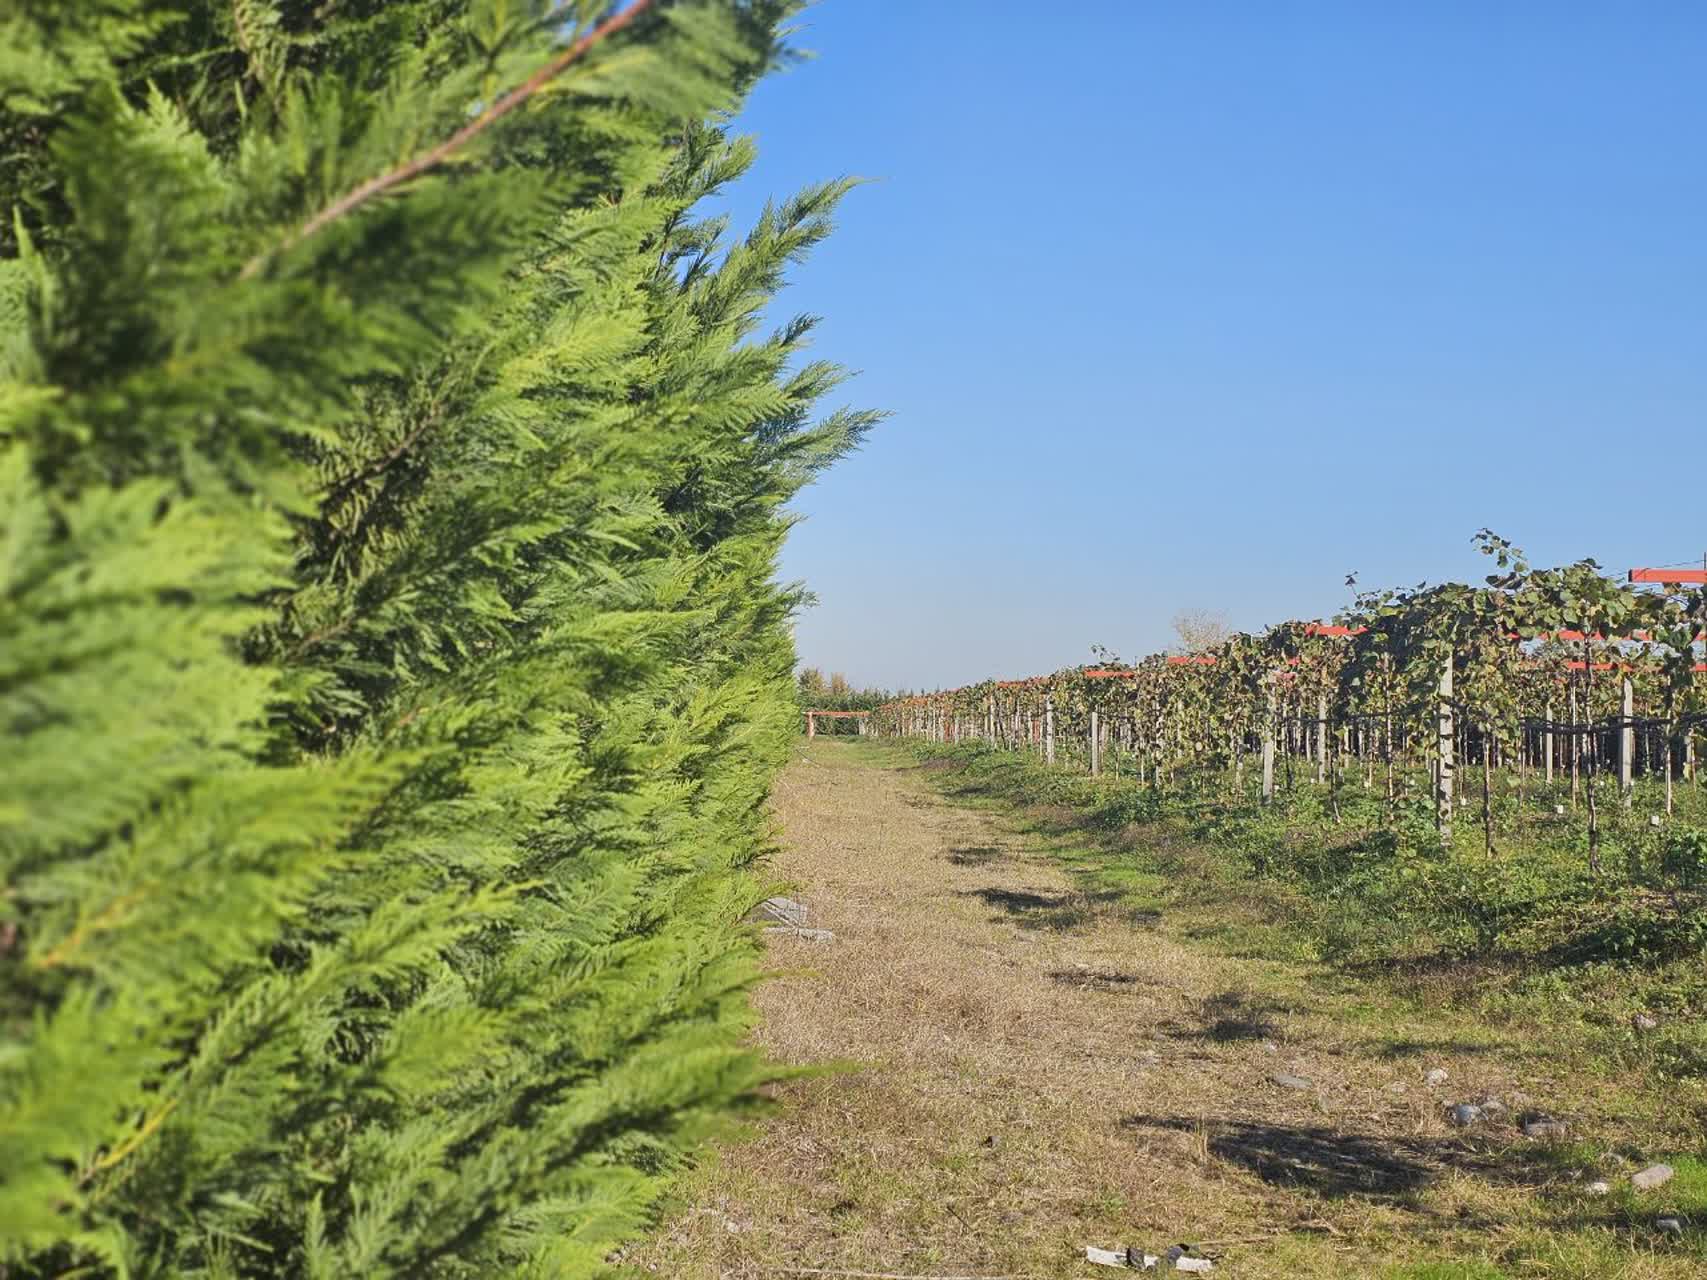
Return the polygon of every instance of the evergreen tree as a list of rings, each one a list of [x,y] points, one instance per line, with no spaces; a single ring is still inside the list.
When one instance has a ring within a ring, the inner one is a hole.
[[[741,1048],[754,946],[739,921],[763,889],[767,791],[796,725],[789,618],[801,595],[773,578],[788,497],[862,437],[870,413],[812,414],[842,372],[799,358],[812,322],[757,332],[788,265],[820,240],[846,183],[827,183],[770,209],[740,243],[695,207],[751,164],[752,146],[713,125],[780,56],[786,0],[629,6],[464,0],[31,3],[0,22],[1,174],[15,212],[0,249],[5,342],[0,390],[0,875],[0,1257],[8,1275],[582,1276],[637,1227],[685,1145],[747,1097],[765,1069]]]

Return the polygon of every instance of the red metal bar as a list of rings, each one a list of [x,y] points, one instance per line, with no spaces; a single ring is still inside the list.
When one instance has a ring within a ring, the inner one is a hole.
[[[1629,664],[1616,664],[1609,662],[1596,662],[1593,667],[1594,671],[1600,671],[1617,669],[1632,670]],[[1580,660],[1576,660],[1566,663],[1567,669],[1575,671],[1586,670],[1586,663]],[[1699,673],[1707,672],[1707,662],[1693,664],[1692,670]]]
[[[1633,568],[1629,570],[1628,580],[1632,583],[1642,583],[1707,585],[1707,569]]]

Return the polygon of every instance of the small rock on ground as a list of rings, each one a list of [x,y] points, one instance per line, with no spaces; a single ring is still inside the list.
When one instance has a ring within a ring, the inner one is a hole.
[[[1279,1087],[1296,1090],[1307,1090],[1313,1087],[1313,1082],[1308,1078],[1301,1076],[1283,1073],[1277,1073],[1269,1077],[1270,1082]]]
[[[1611,1188],[1609,1183],[1603,1180],[1596,1180],[1587,1185],[1586,1190],[1588,1194],[1598,1196],[1604,1196],[1610,1194]]]
[[[1656,1219],[1655,1224],[1656,1229],[1663,1233],[1679,1236],[1684,1234],[1683,1224],[1679,1218],[1668,1216]]]
[[[1656,1188],[1668,1182],[1675,1174],[1671,1166],[1661,1163],[1655,1163],[1632,1176],[1631,1181],[1633,1187],[1638,1190],[1648,1190]]]
[[[791,898],[780,896],[774,896],[761,902],[753,913],[755,917],[778,921],[786,925],[805,926],[808,914],[805,904]]]
[[[1425,1076],[1425,1083],[1431,1087],[1436,1087],[1445,1083],[1448,1078],[1448,1074],[1444,1069],[1436,1068],[1427,1072]]]
[[[1472,1104],[1460,1103],[1450,1108],[1449,1114],[1453,1123],[1461,1127],[1471,1125],[1483,1118],[1483,1109]]]
[[[1523,1124],[1523,1133],[1528,1137],[1534,1139],[1561,1139],[1568,1135],[1568,1127],[1564,1122],[1549,1118],[1536,1118]]]

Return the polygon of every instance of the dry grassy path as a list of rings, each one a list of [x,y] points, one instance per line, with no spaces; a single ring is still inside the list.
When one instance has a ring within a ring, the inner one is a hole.
[[[1518,1083],[1478,1046],[1431,1043],[1429,1029],[1363,1025],[1342,997],[1311,991],[1281,965],[1216,955],[1108,896],[1078,891],[1067,863],[1038,849],[1001,815],[946,803],[926,772],[866,748],[819,741],[783,776],[774,799],[786,836],[780,867],[834,943],[775,938],[771,958],[786,974],[757,991],[763,1049],[784,1063],[852,1062],[858,1069],[789,1083],[749,1141],[731,1143],[689,1182],[686,1202],[629,1262],[654,1274],[691,1278],[777,1276],[787,1269],[953,1276],[1116,1276],[1083,1261],[1083,1245],[1199,1243],[1229,1276],[1502,1275],[1502,1271],[1396,1271],[1390,1260],[1464,1255],[1467,1230],[1496,1244],[1523,1230],[1535,1186],[1448,1129],[1425,1071],[1444,1066],[1459,1096],[1509,1091]],[[1632,1277],[1684,1274],[1625,1254],[1615,1274]],[[1273,1083],[1277,1074],[1305,1078],[1303,1088]]]

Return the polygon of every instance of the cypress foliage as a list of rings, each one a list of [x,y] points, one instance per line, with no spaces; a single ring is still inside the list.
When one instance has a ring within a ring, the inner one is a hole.
[[[0,176],[13,214],[0,238],[0,1020],[0,1275],[367,1276],[596,1275],[612,1245],[637,1229],[684,1145],[749,1096],[765,1068],[740,1047],[755,950],[739,920],[761,892],[768,786],[795,729],[788,619],[800,595],[773,579],[786,499],[869,430],[871,413],[814,414],[842,371],[800,358],[811,321],[757,331],[789,264],[824,236],[844,182],[774,205],[738,244],[695,206],[750,165],[752,147],[715,123],[779,57],[789,0],[659,4],[430,171],[328,219],[361,184],[431,150],[609,15],[603,5],[489,0],[237,0],[233,3],[26,0],[0,21]]]

